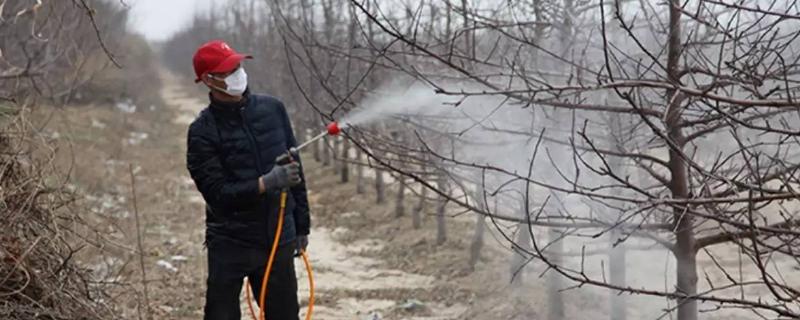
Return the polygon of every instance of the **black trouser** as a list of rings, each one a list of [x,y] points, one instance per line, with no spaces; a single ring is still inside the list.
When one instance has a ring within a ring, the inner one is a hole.
[[[265,267],[269,254],[268,250],[262,250],[241,247],[230,243],[208,243],[208,273],[205,312],[204,320],[240,320],[241,316],[239,299],[244,277],[248,277],[252,290],[252,297],[258,302]],[[268,283],[268,290],[266,300],[266,320],[297,320],[299,308],[297,296],[297,282],[293,259],[295,244],[291,243],[278,248]]]

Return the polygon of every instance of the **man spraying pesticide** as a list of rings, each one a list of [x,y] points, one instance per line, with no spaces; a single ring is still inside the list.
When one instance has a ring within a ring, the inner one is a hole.
[[[287,112],[282,102],[274,97],[253,94],[248,90],[246,73],[241,61],[253,57],[237,53],[223,41],[209,41],[196,51],[193,60],[196,82],[201,82],[209,88],[209,106],[202,111],[189,127],[187,141],[187,169],[206,202],[206,243],[208,250],[208,276],[204,320],[241,319],[239,298],[244,277],[248,279],[253,296],[257,298],[262,311],[258,319],[285,320],[298,319],[297,282],[293,258],[296,252],[304,256],[311,281],[311,268],[305,255],[310,231],[310,214],[301,163],[297,153],[298,147]],[[313,307],[313,285],[312,281],[312,298],[309,302],[308,320]],[[329,129],[338,132],[338,126],[334,123]]]

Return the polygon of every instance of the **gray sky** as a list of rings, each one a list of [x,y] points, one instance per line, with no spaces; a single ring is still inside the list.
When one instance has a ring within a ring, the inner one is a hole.
[[[125,3],[131,6],[131,13],[130,26],[138,32],[144,34],[147,39],[156,41],[160,40],[164,40],[190,23],[192,18],[196,12],[202,12],[207,10],[213,3],[221,3],[229,0],[126,0]]]

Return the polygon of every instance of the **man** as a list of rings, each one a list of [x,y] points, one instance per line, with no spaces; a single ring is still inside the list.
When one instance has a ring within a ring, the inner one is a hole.
[[[196,185],[206,201],[206,244],[208,248],[208,272],[205,311],[205,320],[240,319],[240,294],[244,277],[248,278],[255,298],[259,296],[264,271],[277,225],[281,190],[289,190],[283,227],[272,271],[268,281],[268,292],[266,300],[266,318],[276,320],[298,319],[297,283],[293,259],[295,250],[306,249],[310,225],[309,208],[299,158],[295,157],[291,163],[279,164],[277,159],[297,144],[283,103],[274,97],[251,94],[247,86],[247,75],[241,63],[250,56],[239,54],[222,41],[211,41],[201,46],[194,55],[195,82],[203,82],[209,89],[210,103],[190,126],[188,134],[187,167]]]

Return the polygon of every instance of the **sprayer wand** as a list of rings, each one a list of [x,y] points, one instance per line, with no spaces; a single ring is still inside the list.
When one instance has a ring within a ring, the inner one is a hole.
[[[291,148],[291,153],[296,154],[302,149],[328,135],[335,136],[342,132],[337,122],[332,122],[327,125],[327,130],[312,138],[307,141],[296,147]]]

